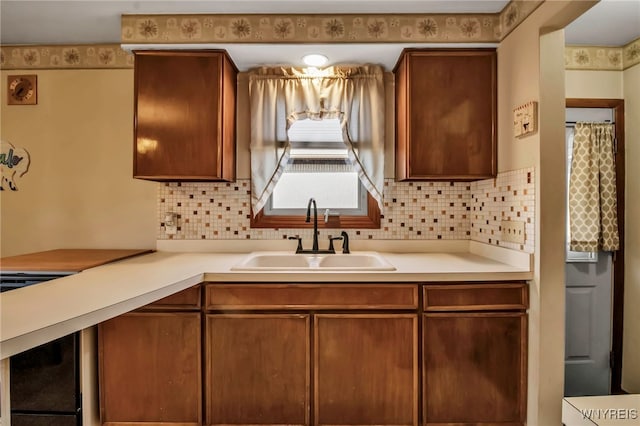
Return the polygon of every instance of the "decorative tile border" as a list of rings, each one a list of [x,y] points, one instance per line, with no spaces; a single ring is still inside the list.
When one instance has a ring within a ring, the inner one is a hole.
[[[624,70],[640,63],[640,37],[623,47],[585,46],[567,46],[565,49],[565,68],[571,70],[604,70],[619,71]]]
[[[535,233],[535,180],[533,167],[519,170],[500,173],[497,178],[478,181],[471,184],[470,204],[471,208],[471,240],[526,252],[533,253],[535,245],[534,237]],[[501,241],[501,220],[518,221],[525,221],[525,244],[518,244]]]
[[[196,14],[192,15],[121,15],[121,43],[141,44],[152,43],[375,43],[420,42],[441,43],[498,42],[499,14],[295,14],[280,15],[262,14]]]
[[[245,179],[232,183],[159,183],[158,196],[158,239],[284,239],[293,234],[311,238],[311,229],[250,229],[250,181]],[[470,235],[469,206],[470,184],[465,182],[434,182],[414,183],[396,182],[392,179],[386,179],[384,190],[384,209],[380,230],[350,230],[350,236],[354,239],[468,239]],[[178,234],[167,237],[162,221],[168,211],[178,213]],[[332,230],[321,230],[321,238],[325,239],[329,234],[338,234],[340,229]]]
[[[18,46],[8,45],[0,47],[0,68],[5,69],[107,69],[132,68],[134,60],[133,55],[125,51],[117,44],[93,44],[91,45],[50,45]]]

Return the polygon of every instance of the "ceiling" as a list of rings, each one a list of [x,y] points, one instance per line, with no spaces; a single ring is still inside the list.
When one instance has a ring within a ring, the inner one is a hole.
[[[128,0],[94,1],[89,0],[45,1],[0,0],[0,43],[5,44],[71,44],[120,43],[120,14],[236,13],[364,13],[495,13],[501,11],[509,1],[503,0],[329,0],[231,0],[187,1]],[[340,44],[316,46],[312,45],[257,45],[226,44],[226,48],[240,69],[245,69],[264,64],[287,63],[300,66],[300,57],[312,51],[320,51],[330,57],[330,64],[349,62],[374,62],[384,64],[388,70],[393,67],[401,49],[412,45],[393,44],[359,45]],[[566,28],[567,44],[620,46],[640,37],[640,0],[603,0]]]

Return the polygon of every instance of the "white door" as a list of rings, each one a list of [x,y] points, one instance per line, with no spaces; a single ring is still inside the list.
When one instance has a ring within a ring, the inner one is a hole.
[[[606,395],[610,393],[610,384],[611,372],[609,359],[611,348],[612,324],[612,256],[609,252],[587,253],[570,252],[567,245],[566,280],[566,325],[565,366],[565,396]],[[567,108],[567,155],[569,172],[573,137],[573,123],[577,121],[613,121],[613,109],[579,108]]]

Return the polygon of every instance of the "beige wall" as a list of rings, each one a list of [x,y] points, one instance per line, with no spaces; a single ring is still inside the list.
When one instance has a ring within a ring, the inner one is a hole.
[[[620,71],[603,71],[581,70],[566,70],[565,75],[566,98],[590,98],[613,99],[623,99],[623,73]]]
[[[564,251],[564,190],[558,183],[564,181],[565,168],[564,155],[564,35],[561,29],[595,3],[575,1],[544,2],[534,13],[500,43],[498,50],[498,158],[499,172],[534,166],[536,170],[536,214],[534,279],[530,284],[529,336],[528,425],[561,424],[561,405],[564,385],[564,261],[558,254]],[[539,131],[534,135],[521,139],[514,139],[512,125],[512,109],[528,101],[539,101]]]
[[[56,248],[155,248],[156,183],[132,179],[133,79],[133,70],[39,70],[24,72],[19,71],[3,72],[0,81],[6,82],[6,74],[38,74],[38,104],[34,106],[7,106],[6,101],[5,85],[2,83],[1,134],[2,140],[27,149],[31,156],[31,168],[18,183],[18,191],[4,191],[0,192],[1,212],[1,255],[5,256]]]
[[[640,64],[623,71],[625,108],[626,184],[625,253],[625,295],[622,387],[630,393],[640,393],[640,241],[640,187]]]

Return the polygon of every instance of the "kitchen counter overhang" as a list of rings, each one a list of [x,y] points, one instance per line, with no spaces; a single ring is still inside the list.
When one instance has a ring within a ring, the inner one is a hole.
[[[481,244],[471,244],[468,252],[393,253],[379,252],[383,257],[396,267],[396,271],[268,271],[231,271],[231,267],[246,257],[247,253],[189,253],[157,252],[89,269],[77,274],[0,295],[0,360],[54,339],[88,327],[143,306],[204,281],[231,283],[238,282],[293,283],[316,282],[399,282],[438,282],[528,280],[532,278],[531,255]]]

